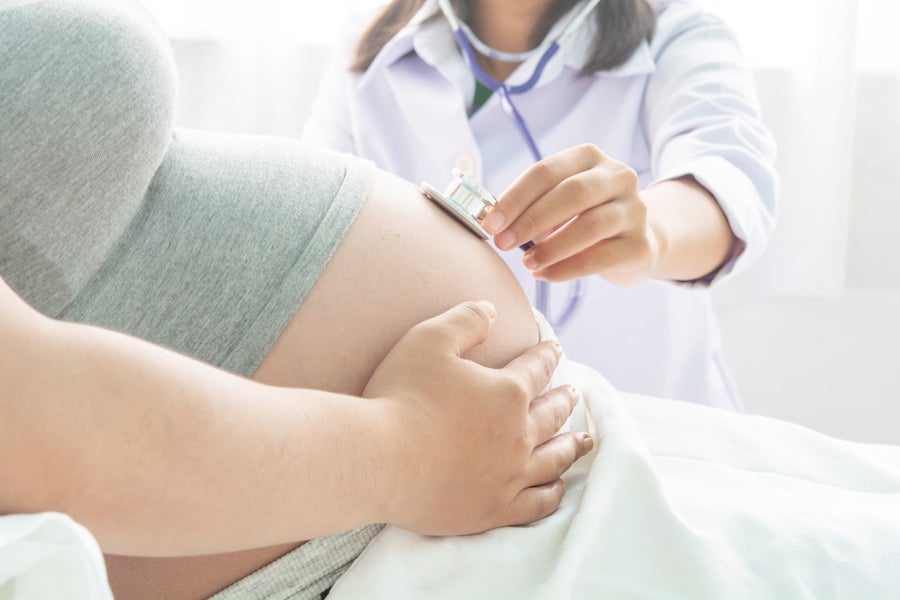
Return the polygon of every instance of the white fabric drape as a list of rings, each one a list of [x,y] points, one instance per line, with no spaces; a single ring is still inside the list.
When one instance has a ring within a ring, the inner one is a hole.
[[[881,199],[888,214],[897,212],[891,174],[899,171],[895,140],[900,136],[900,103],[884,97],[884,90],[897,90],[900,83],[900,42],[892,30],[900,11],[893,0],[756,0],[708,0],[708,4],[734,27],[757,77],[764,118],[778,139],[782,194],[778,225],[769,250],[752,269],[716,290],[719,303],[778,297],[834,297],[843,291],[847,282],[900,290],[900,261],[886,262],[884,255],[900,256],[900,237],[871,215],[879,212],[868,205],[858,205],[867,217],[855,239],[851,236],[853,203]],[[182,126],[293,136],[298,136],[341,22],[353,13],[379,5],[385,0],[330,0],[326,2],[207,0],[143,0],[172,36],[182,81],[178,120]],[[870,161],[860,161],[860,151],[885,163],[873,171]],[[860,89],[861,76],[869,84]],[[877,269],[870,265],[881,256]],[[865,107],[874,102],[874,113]]]

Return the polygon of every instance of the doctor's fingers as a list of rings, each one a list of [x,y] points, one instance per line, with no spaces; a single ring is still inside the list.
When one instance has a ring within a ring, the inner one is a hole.
[[[513,218],[522,212],[526,207],[571,176],[590,170],[599,165],[612,160],[592,144],[584,144],[568,148],[545,158],[530,166],[498,197],[498,206],[504,211],[504,215]],[[488,228],[491,233],[496,232]]]
[[[609,239],[598,243],[568,258],[547,267],[531,271],[535,278],[552,282],[567,281],[585,276],[599,275],[611,284],[621,287],[630,287],[638,284],[647,279],[653,266],[653,251],[649,249],[650,241],[646,238],[627,237]]]
[[[494,211],[503,211],[507,228],[494,238],[495,244],[503,251],[531,240],[538,240],[574,217],[592,209],[620,199],[636,199],[638,192],[638,181],[636,173],[621,163],[609,160],[589,169],[575,173],[560,181],[551,189],[538,198],[533,199],[529,204],[513,207],[516,198],[508,205],[498,204]]]
[[[579,214],[564,226],[539,242],[536,246],[525,252],[522,259],[525,266],[532,271],[548,267],[577,254],[601,242],[618,236],[632,229],[646,225],[647,210],[643,202],[628,202],[617,199],[591,208]]]

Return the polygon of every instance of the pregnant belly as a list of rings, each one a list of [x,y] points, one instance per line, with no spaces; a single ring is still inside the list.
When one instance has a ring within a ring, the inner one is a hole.
[[[538,341],[538,332],[529,304],[517,281],[495,251],[425,198],[413,186],[387,174],[380,174],[361,212],[316,283],[255,373],[253,378],[273,385],[322,389],[358,395],[381,360],[408,328],[465,300],[491,299],[499,311],[490,339],[468,352],[467,357],[489,366],[500,367]],[[117,600],[165,599],[184,600],[207,597],[299,546],[295,544],[210,556],[178,558],[107,557],[109,579]]]

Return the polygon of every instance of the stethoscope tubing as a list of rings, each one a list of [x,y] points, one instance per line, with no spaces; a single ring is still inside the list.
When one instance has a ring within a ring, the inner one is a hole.
[[[539,60],[531,77],[522,84],[510,86],[488,75],[478,64],[473,47],[457,20],[450,22],[454,29],[454,36],[472,73],[480,83],[498,94],[501,106],[516,126],[523,138],[535,162],[540,161],[543,157],[524,119],[516,107],[511,96],[529,91],[537,84],[546,66],[559,49],[558,40],[554,40],[547,48]],[[548,320],[556,330],[561,330],[575,314],[586,292],[586,285],[583,279],[577,279],[571,284],[572,288],[569,302],[559,317],[553,318],[549,313],[550,283],[536,279],[535,288],[535,306]],[[533,242],[528,242],[519,247],[524,250],[534,246]],[[570,32],[571,24],[563,35],[567,36]]]

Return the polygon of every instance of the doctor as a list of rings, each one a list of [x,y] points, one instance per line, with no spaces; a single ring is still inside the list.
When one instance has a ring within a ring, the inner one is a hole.
[[[753,80],[731,32],[722,22],[690,0],[393,0],[375,17],[352,22],[334,58],[303,134],[305,140],[362,156],[408,180],[444,187],[454,167],[466,172],[499,197],[483,225],[533,301],[555,323],[568,356],[600,370],[618,389],[740,410],[740,403],[721,358],[719,336],[708,292],[709,286],[746,267],[760,255],[773,229],[777,189],[772,137],[761,122]],[[531,241],[536,243],[524,253],[516,247]]]

